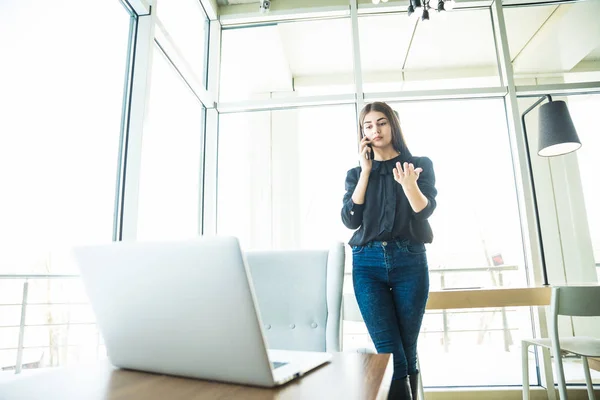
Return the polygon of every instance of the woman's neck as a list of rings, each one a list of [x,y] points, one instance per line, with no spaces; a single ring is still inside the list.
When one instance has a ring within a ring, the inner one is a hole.
[[[376,148],[373,149],[374,153],[374,159],[377,161],[386,161],[394,158],[398,156],[400,153],[390,145],[390,146],[383,148],[380,149]]]

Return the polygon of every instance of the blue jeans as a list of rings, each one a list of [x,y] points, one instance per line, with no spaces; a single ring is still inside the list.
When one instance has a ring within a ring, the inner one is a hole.
[[[371,242],[364,246],[353,246],[353,283],[355,294],[361,313],[378,353],[393,353],[394,367],[393,379],[400,379],[408,375],[417,373],[417,341],[429,292],[429,279],[425,245],[412,243],[406,240],[384,242]]]

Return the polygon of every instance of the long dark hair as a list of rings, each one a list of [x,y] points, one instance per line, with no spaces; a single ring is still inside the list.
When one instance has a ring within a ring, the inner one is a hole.
[[[367,114],[374,111],[383,113],[389,122],[391,127],[392,137],[392,145],[394,149],[402,154],[403,158],[410,158],[412,155],[406,144],[400,125],[398,113],[387,104],[383,102],[374,102],[365,105],[360,113],[359,119],[358,136],[359,141],[363,139],[364,134],[363,127],[364,120]]]

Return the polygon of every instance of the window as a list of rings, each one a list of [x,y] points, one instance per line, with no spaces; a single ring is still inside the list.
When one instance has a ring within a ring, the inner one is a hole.
[[[124,84],[131,17],[118,1],[107,2],[100,7],[96,3],[65,0],[42,2],[3,0],[0,4],[0,38],[4,61],[0,65],[0,107],[3,111],[0,120],[0,183],[4,194],[0,199],[0,243],[0,274],[72,274],[77,272],[66,256],[73,245],[108,242],[112,240]],[[23,363],[41,366],[63,365],[75,361],[94,359],[103,352],[90,307],[74,304],[85,302],[80,281],[71,279],[31,279],[29,283],[28,301],[41,304],[27,308]],[[19,328],[19,319],[24,280],[0,278],[0,368],[15,368]],[[69,314],[73,321],[83,325],[68,327],[65,323]],[[48,305],[64,301],[64,306]]]
[[[598,125],[595,117],[600,107],[600,95],[571,96],[568,99],[568,106],[582,144],[582,147],[577,152],[585,205],[596,266],[598,274],[598,279],[600,282],[600,206],[600,193],[594,173],[600,170],[600,161],[594,152],[600,149],[600,137],[598,134]]]
[[[600,14],[600,2],[588,0],[569,4],[556,4],[528,7],[504,8],[508,40],[516,82],[520,84],[530,84],[599,81],[600,71],[597,62],[600,58],[600,30],[596,16]]]
[[[429,250],[429,265],[431,269],[484,268],[498,266],[515,267],[504,274],[505,286],[525,284],[524,259],[519,215],[509,140],[503,101],[499,99],[430,102],[396,103],[391,105],[399,112],[402,128],[409,147],[414,155],[426,155],[432,159],[436,176],[436,186],[438,190],[438,207],[430,220],[436,239]],[[460,273],[446,273],[445,286],[436,286],[440,288],[497,286],[488,274]],[[461,171],[458,177],[454,175],[457,169]]]
[[[351,233],[341,225],[339,217],[345,172],[356,164],[356,132],[353,109],[348,106],[338,106],[222,115],[220,121],[219,149],[218,232],[239,236],[245,249],[325,246],[333,240],[347,241]],[[412,153],[431,157],[436,170],[439,206],[431,220],[437,238],[429,251],[432,290],[457,287],[521,286],[525,283],[525,269],[519,216],[503,101],[480,100],[393,104],[400,114],[403,129]],[[520,358],[519,340],[520,336],[531,336],[532,327],[528,309],[503,309],[433,312],[425,316],[420,353],[427,386],[490,384],[488,371],[480,373],[486,357],[494,357],[506,363],[518,363]],[[368,347],[370,340],[363,324],[345,321],[344,349]],[[520,374],[506,367],[506,374],[495,374],[494,385],[519,384]],[[458,377],[447,373],[461,359],[461,371],[475,369]],[[459,179],[454,175],[457,169],[466,171]],[[478,344],[476,352],[468,353],[474,343]],[[345,284],[345,293],[351,293],[351,285]],[[467,145],[477,150],[466,153]]]
[[[477,99],[428,102],[407,102],[390,104],[400,115],[401,126],[409,148],[415,156],[428,156],[433,162],[438,192],[438,206],[430,220],[435,236],[433,243],[427,246],[430,277],[430,290],[477,287],[526,286],[526,274],[518,206],[504,104],[501,99]],[[533,331],[529,308],[515,307],[482,309],[427,311],[423,322],[418,348],[424,384],[429,387],[461,386],[518,385],[521,381],[521,371],[510,367],[520,363],[520,337],[531,337]],[[345,321],[344,326],[344,348],[348,350],[373,347],[364,323]],[[345,286],[346,300],[353,299],[352,286],[348,278]]]
[[[352,106],[323,107],[292,110],[229,114],[220,116],[218,188],[218,233],[239,235],[244,249],[327,247],[333,240],[347,241],[352,233],[341,224],[340,213],[346,171],[357,164],[355,115]],[[526,276],[516,192],[503,102],[499,99],[485,99],[391,104],[399,113],[408,144],[413,154],[429,156],[433,160],[439,193],[438,207],[431,221],[437,239],[428,248],[432,290],[460,287],[520,286],[525,284]],[[463,386],[520,384],[521,372],[507,367],[520,361],[519,337],[532,336],[532,325],[529,310],[525,308],[476,310],[452,310],[445,312],[427,312],[424,322],[419,352],[426,386]],[[344,321],[344,351],[371,346],[369,336],[363,323]],[[351,269],[347,269],[344,293],[352,295]],[[497,366],[485,361],[489,358],[498,359],[507,366],[499,375]],[[456,170],[464,170],[464,176],[456,177]],[[462,371],[459,376],[448,371]]]
[[[500,85],[490,13],[488,9],[455,11],[440,14],[430,12],[431,20],[423,22],[416,19],[416,14],[409,18],[405,13],[400,14],[365,16],[359,18],[359,29],[362,72],[365,92],[486,87],[496,86]]]
[[[203,109],[202,105],[167,59],[159,48],[155,45],[154,52],[148,111],[148,120],[142,140],[142,156],[138,219],[138,239],[142,240],[170,238],[194,237],[200,233],[200,185],[202,153],[203,123]]]
[[[217,233],[239,236],[243,249],[298,248],[328,248],[335,241],[347,241],[351,233],[342,225],[340,216],[346,171],[357,164],[355,113],[353,105],[302,108],[290,110],[229,114],[221,115],[219,123],[218,211]]]
[[[160,22],[185,60],[189,65],[201,83],[206,87],[208,48],[207,44],[208,42],[209,20],[199,0],[162,0],[157,2],[157,15]]]
[[[220,101],[225,102],[256,99],[291,97],[299,94],[308,95],[354,93],[354,83],[350,18],[303,22],[282,22],[278,24],[247,28],[225,29],[222,34]]]

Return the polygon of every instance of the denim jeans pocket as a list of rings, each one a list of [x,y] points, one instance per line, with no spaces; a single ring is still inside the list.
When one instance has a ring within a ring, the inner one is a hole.
[[[359,254],[363,252],[365,247],[366,246],[352,246],[352,253],[355,254]]]
[[[422,243],[411,243],[406,246],[408,253],[413,254],[424,254],[426,253],[426,249],[424,244]]]
[[[412,243],[407,241],[404,241],[400,242],[396,242],[398,248],[401,252],[405,252],[409,254],[419,255],[424,254],[426,253],[426,249],[424,244],[422,243]]]

